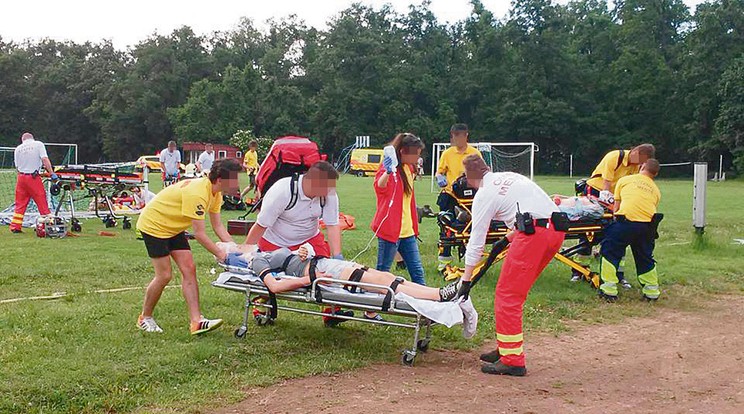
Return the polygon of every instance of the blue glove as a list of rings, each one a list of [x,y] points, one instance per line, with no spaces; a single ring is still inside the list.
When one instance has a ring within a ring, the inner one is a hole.
[[[441,187],[446,187],[447,185],[447,181],[445,176],[440,174],[439,174],[437,175],[436,176],[437,184]]]
[[[243,257],[242,253],[228,253],[224,263],[226,265],[234,267],[246,268],[248,267],[248,263]]]
[[[341,253],[335,255],[334,256],[333,254],[332,259],[339,260],[345,260],[343,254]]]
[[[386,156],[383,159],[383,163],[382,161],[383,166],[388,174],[392,174],[393,172],[393,168],[394,160]]]
[[[59,178],[57,174],[53,172],[52,171],[50,178],[54,181],[58,180]]]

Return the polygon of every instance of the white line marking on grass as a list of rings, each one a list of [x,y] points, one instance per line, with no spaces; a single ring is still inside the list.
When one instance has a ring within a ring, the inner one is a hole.
[[[0,304],[16,303],[24,301],[47,300],[54,300],[63,298],[74,295],[83,295],[109,293],[116,293],[137,290],[143,290],[147,287],[124,287],[120,288],[103,289],[73,294],[68,294],[65,292],[56,292],[51,295],[43,296],[35,296],[16,298],[0,300]],[[170,285],[165,288],[180,288],[182,285],[176,285],[170,286]]]

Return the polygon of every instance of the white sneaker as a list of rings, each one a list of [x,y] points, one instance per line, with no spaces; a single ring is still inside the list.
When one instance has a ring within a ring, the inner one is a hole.
[[[191,335],[198,335],[206,333],[211,331],[219,327],[223,323],[223,319],[210,319],[202,318],[199,322],[191,323],[190,330]]]
[[[163,331],[152,317],[143,317],[141,314],[138,319],[138,323],[137,324],[138,328],[146,332],[153,333],[163,333]]]

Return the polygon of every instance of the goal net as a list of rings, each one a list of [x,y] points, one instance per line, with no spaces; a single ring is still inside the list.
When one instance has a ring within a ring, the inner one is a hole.
[[[12,215],[14,204],[17,173],[14,163],[14,155],[15,147],[0,147],[0,223],[6,224],[4,219]],[[77,153],[77,144],[49,143],[45,143],[48,155],[53,165],[58,165],[75,164],[78,162]],[[51,208],[56,207],[59,202],[59,197],[54,197],[47,191],[47,198]],[[81,199],[75,203],[76,210],[85,211],[89,202]],[[38,213],[38,209],[32,199],[27,209],[27,213],[32,214]]]
[[[528,142],[510,143],[512,142],[500,143],[481,142],[468,144],[479,150],[483,158],[492,170],[496,172],[515,172],[534,179],[534,169],[535,153],[539,151],[538,146],[534,143]],[[437,189],[435,176],[439,166],[439,161],[443,152],[450,147],[450,143],[434,143],[432,149],[432,168],[431,191],[433,192]]]

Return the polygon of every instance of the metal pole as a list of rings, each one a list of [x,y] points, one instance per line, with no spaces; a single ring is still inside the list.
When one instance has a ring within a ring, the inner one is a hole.
[[[721,154],[719,160],[719,171],[718,175],[719,181],[723,181],[723,154]]]
[[[147,201],[147,197],[149,193],[149,169],[147,164],[146,161],[143,167],[143,178],[144,188],[142,194],[142,200],[144,200],[146,205]]]
[[[573,175],[573,154],[570,154],[570,176],[572,179]]]
[[[534,142],[531,146],[532,152],[531,150],[530,159],[530,179],[534,181],[534,160],[535,150],[535,146]]]
[[[700,234],[704,233],[704,228],[706,223],[705,219],[706,199],[706,192],[708,168],[707,163],[695,163],[694,168],[694,182],[693,205],[693,225],[697,233]]]

